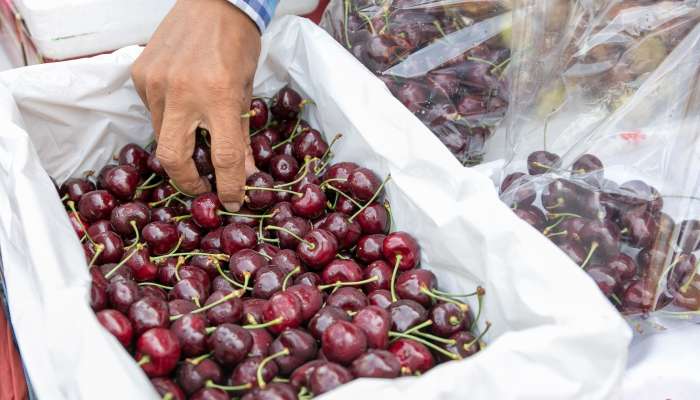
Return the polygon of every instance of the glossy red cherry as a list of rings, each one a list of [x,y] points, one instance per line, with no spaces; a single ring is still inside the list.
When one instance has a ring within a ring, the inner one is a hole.
[[[183,278],[175,284],[169,294],[171,299],[176,299],[176,298],[193,301],[202,301],[208,297],[208,288],[198,279],[191,277],[187,278]]]
[[[309,382],[312,393],[317,396],[332,390],[339,386],[352,380],[353,378],[352,374],[344,367],[336,363],[328,362],[315,367],[309,377]]]
[[[297,253],[302,261],[310,268],[315,269],[319,269],[323,267],[333,260],[338,250],[338,244],[334,235],[322,229],[314,229],[304,236],[304,241],[299,243],[297,247]]]
[[[294,179],[299,171],[299,165],[295,158],[287,155],[274,155],[269,161],[269,172],[276,181],[289,182]]]
[[[114,263],[119,262],[124,254],[124,246],[120,236],[115,233],[110,231],[111,232],[104,232],[94,236],[93,241],[102,247],[102,250],[98,257],[96,262],[99,264],[108,263]]]
[[[204,387],[208,380],[220,385],[223,381],[223,373],[220,366],[216,362],[209,359],[205,359],[195,364],[187,361],[181,364],[176,373],[176,380],[186,394],[191,395]]]
[[[374,261],[382,259],[383,255],[382,248],[386,236],[382,234],[374,234],[361,237],[357,244],[356,251],[356,255],[358,259],[368,264]]]
[[[308,184],[301,189],[302,196],[293,196],[291,200],[292,209],[295,214],[304,218],[313,219],[320,217],[325,210],[327,200],[325,195],[318,185],[312,184]]]
[[[149,155],[147,162],[148,169],[152,172],[162,177],[167,177],[167,173],[166,173],[164,168],[160,162],[160,160],[156,157],[155,152],[154,152]]]
[[[347,198],[339,195],[335,201],[335,211],[350,216],[354,214],[358,208],[356,206],[354,202]]]
[[[362,279],[367,280],[376,277],[374,281],[366,283],[364,286],[368,293],[378,289],[384,289],[388,290],[389,288],[392,272],[392,268],[385,262],[380,259],[369,264],[364,270]]]
[[[193,153],[192,158],[195,164],[197,170],[200,176],[205,176],[213,173],[214,169],[211,158],[211,152],[209,148],[205,144],[201,143],[196,143],[194,149]]]
[[[210,295],[205,303],[205,307],[216,302],[218,304],[206,311],[206,317],[210,324],[215,326],[227,323],[237,324],[241,320],[243,313],[242,301],[237,297],[227,298],[227,300],[222,302],[222,300],[232,291],[224,291],[216,290]]]
[[[412,300],[417,302],[428,308],[432,303],[432,297],[425,293],[426,291],[430,292],[437,287],[437,279],[431,271],[423,269],[408,270],[400,274],[396,280],[395,287],[396,292],[399,298]]]
[[[250,249],[242,249],[232,255],[229,261],[229,271],[236,281],[243,283],[247,273],[252,279],[259,270],[268,265],[267,260],[260,254]]]
[[[263,321],[263,313],[267,305],[268,301],[264,299],[248,298],[243,301],[243,310],[244,320],[249,323],[258,323]]]
[[[296,248],[300,242],[297,238],[300,237],[304,237],[312,228],[310,222],[304,219],[297,217],[292,217],[282,222],[278,227],[282,229],[274,229],[279,240],[280,247],[285,249]]]
[[[118,154],[118,161],[119,165],[128,165],[135,168],[142,176],[148,173],[148,161],[150,154],[141,147],[134,143],[130,143],[121,148]]]
[[[285,274],[289,273],[299,266],[300,272],[304,270],[301,267],[301,262],[296,254],[293,250],[289,249],[283,249],[278,252],[273,256],[269,262],[270,265],[281,269]]]
[[[308,333],[304,330],[298,329],[287,329],[278,336],[272,343],[269,350],[270,353],[275,354],[285,349],[289,350],[289,354],[275,359],[281,373],[285,375],[289,375],[297,368],[306,362],[314,358],[317,352],[317,347],[315,339]]]
[[[336,238],[340,249],[349,249],[355,246],[359,240],[362,233],[378,233],[376,232],[365,232],[361,226],[360,221],[369,221],[364,218],[362,212],[356,220],[351,221],[347,215],[338,212],[334,212],[327,215],[324,221],[318,227],[333,234]]]
[[[222,222],[222,219],[218,212],[221,208],[221,204],[218,196],[214,193],[206,193],[196,197],[192,202],[192,218],[195,223],[201,227],[207,229],[214,229],[220,226]]]
[[[126,238],[132,238],[136,235],[135,230],[141,231],[145,225],[150,222],[150,210],[146,205],[140,202],[132,202],[119,205],[112,210],[110,219],[111,225],[116,232]],[[136,227],[132,226],[132,220]]]
[[[90,192],[83,194],[78,205],[78,209],[82,218],[88,222],[93,222],[102,219],[106,219],[110,218],[112,210],[116,207],[116,200],[107,190],[95,190]]]
[[[340,162],[332,165],[327,169],[324,175],[323,180],[328,182],[331,185],[345,193],[350,193],[350,186],[348,182],[351,173],[360,167],[352,162]]]
[[[127,317],[117,310],[107,309],[108,310],[103,310],[97,313],[96,316],[101,325],[119,341],[125,348],[129,349],[133,336],[133,328],[131,323]]]
[[[414,238],[406,232],[397,231],[387,235],[382,244],[382,253],[385,259],[392,265],[396,265],[398,260],[398,268],[401,270],[408,270],[416,267],[420,261],[420,249]]]
[[[530,175],[540,175],[554,170],[560,166],[561,160],[559,156],[553,153],[542,150],[540,151],[536,151],[530,154],[527,159],[527,167]]]
[[[435,334],[442,337],[447,337],[470,327],[471,323],[471,319],[469,313],[464,308],[452,303],[442,303],[434,305],[430,311],[430,319],[432,322],[430,329]]]
[[[637,264],[633,258],[623,253],[620,253],[615,256],[607,260],[606,267],[616,272],[621,280],[624,281],[634,278],[637,273]]]
[[[351,371],[354,376],[358,378],[364,377],[369,378],[397,378],[401,373],[401,364],[397,357],[391,352],[384,350],[369,350],[364,354],[355,359],[351,366]]]
[[[74,201],[72,202],[78,203],[84,194],[95,190],[95,185],[90,181],[86,179],[82,178],[72,178],[65,181],[58,192],[63,196],[68,196],[68,199]]]
[[[633,212],[628,212],[623,215],[622,220],[623,227],[628,230],[625,234],[625,238],[632,246],[645,248],[650,246],[656,238],[658,231],[658,224],[656,218],[648,212],[640,214]]]
[[[274,153],[272,149],[272,144],[269,139],[265,136],[261,134],[257,134],[251,138],[251,142],[250,146],[255,163],[258,168],[267,168]]]
[[[350,322],[340,320],[330,325],[324,332],[322,336],[322,349],[325,355],[330,361],[337,362],[341,364],[349,364],[367,350],[367,337],[362,329]]]
[[[284,119],[289,120],[296,118],[301,110],[303,100],[299,93],[289,87],[285,87],[278,91],[272,99],[270,110],[274,116],[284,120]]]
[[[337,321],[350,321],[350,316],[344,311],[338,307],[326,305],[317,312],[311,319],[308,324],[308,330],[317,340],[321,340],[323,334],[328,327]]]
[[[394,355],[398,359],[401,366],[401,372],[405,375],[411,375],[415,373],[424,373],[435,365],[435,361],[432,355],[426,346],[413,340],[401,338],[394,342],[389,346],[388,351]]]
[[[267,385],[266,385],[264,389],[258,388],[246,394],[241,400],[297,400],[297,390],[289,384],[280,382],[273,382]]]
[[[230,383],[235,386],[249,384],[254,388],[258,387],[257,370],[261,369],[261,376],[263,381],[267,383],[272,381],[273,378],[278,375],[279,370],[275,362],[267,362],[262,368],[259,368],[264,358],[260,357],[248,357],[236,366],[230,378]]]
[[[199,247],[202,237],[200,229],[193,221],[189,220],[184,220],[177,222],[176,227],[178,235],[181,240],[180,249],[184,251],[191,251],[196,249]]]
[[[412,300],[404,299],[392,303],[389,307],[389,311],[391,316],[392,325],[392,329],[399,332],[403,332],[414,326],[427,320],[428,316],[428,313],[422,305]]]
[[[444,348],[449,352],[455,354],[459,354],[460,358],[465,358],[471,356],[476,353],[480,350],[480,345],[477,339],[471,332],[465,331],[461,331],[449,337],[456,342],[453,344],[448,345]]]
[[[300,390],[303,386],[308,388],[310,384],[309,380],[311,375],[317,366],[323,365],[327,363],[325,360],[315,359],[304,364],[298,368],[294,370],[290,377],[290,384],[295,388]]]
[[[250,227],[246,225],[236,224],[230,224],[223,228],[221,235],[221,248],[225,254],[232,255],[243,249],[250,249],[256,246],[257,240],[257,233]]]
[[[328,144],[324,140],[320,132],[314,129],[309,129],[298,135],[293,141],[293,155],[299,160],[304,160],[308,157],[321,159],[327,152],[329,148]]]
[[[500,188],[500,192],[501,196],[506,196],[506,198],[512,198],[511,204],[515,204],[519,206],[529,205],[533,203],[536,197],[536,192],[534,186],[526,174],[519,172],[515,172],[506,176],[502,182]]]
[[[106,174],[104,180],[104,188],[106,189],[119,199],[126,200],[131,199],[134,195],[138,186],[140,177],[139,171],[130,165],[121,165],[110,169]]]
[[[353,313],[358,311],[368,305],[368,301],[364,293],[359,289],[352,287],[341,287],[333,292],[327,299],[327,304],[338,307],[349,313]]]
[[[264,357],[269,354],[269,348],[273,339],[269,332],[263,328],[258,329],[249,329],[248,331],[253,339],[253,343],[250,350],[248,354],[249,357],[256,357],[260,356]]]
[[[185,395],[180,387],[171,380],[164,378],[154,378],[150,380],[154,387],[159,394],[164,397],[169,396],[173,400],[184,400],[186,399]]]
[[[205,353],[207,350],[207,319],[203,314],[199,313],[194,314],[191,313],[183,315],[172,323],[170,330],[178,340],[180,344],[182,354],[187,357],[195,357]]]
[[[253,210],[261,210],[270,207],[274,201],[274,195],[273,191],[264,189],[272,189],[274,184],[274,179],[270,175],[263,172],[256,172],[248,177],[246,181],[246,186],[250,188],[246,193],[248,207]],[[261,188],[259,189],[252,189],[254,188]]]
[[[363,273],[362,268],[353,260],[334,259],[328,264],[324,268],[321,274],[321,279],[323,284],[332,284],[340,282],[354,282],[361,281]]]
[[[367,344],[369,348],[382,349],[386,349],[389,343],[389,333],[391,326],[391,321],[389,312],[378,306],[374,306],[370,305],[358,311],[353,319],[353,323],[357,326],[365,333],[367,340]]]
[[[164,328],[154,328],[147,331],[138,338],[136,346],[137,351],[135,357],[140,364],[145,373],[150,377],[156,377],[165,376],[172,372],[176,366],[180,356],[180,347],[177,338],[168,330]]]
[[[569,239],[565,239],[563,240],[558,240],[556,243],[559,248],[571,258],[574,263],[581,266],[586,258],[586,251],[579,242]]]
[[[143,297],[135,302],[130,306],[128,316],[133,325],[135,333],[139,335],[152,328],[163,327],[167,327],[169,314],[167,302],[157,297],[147,296],[149,297]]]
[[[173,221],[173,218],[177,217],[177,213],[175,209],[171,207],[157,207],[151,209],[151,222],[160,222],[169,223]]]
[[[301,306],[302,320],[306,321],[313,317],[321,308],[323,304],[323,296],[316,286],[298,284],[287,288],[286,291],[295,295],[298,299]]]
[[[250,107],[249,116],[249,120],[250,130],[255,131],[261,129],[267,125],[269,117],[269,112],[268,107],[264,100],[259,98],[254,98],[251,102]]]
[[[367,234],[386,233],[389,226],[389,217],[386,208],[382,205],[375,202],[360,212],[356,218],[361,228],[362,233]]]
[[[365,202],[371,199],[379,189],[381,185],[381,180],[370,169],[360,167],[354,170],[350,175],[348,179],[348,185],[352,196],[359,201]],[[381,192],[377,197],[381,196]]]
[[[296,295],[288,292],[279,292],[271,296],[263,311],[263,322],[272,324],[266,328],[274,334],[278,334],[288,328],[295,328],[301,325],[302,319],[301,304]]]
[[[205,234],[200,243],[201,249],[206,252],[215,253],[221,253],[222,249],[221,239],[221,235],[224,229],[220,227],[216,229]]]
[[[207,345],[214,357],[222,366],[229,367],[233,367],[240,362],[245,359],[253,344],[253,339],[249,332],[245,329],[237,325],[226,323],[218,326],[207,340]]]
[[[177,228],[172,224],[161,222],[151,222],[144,227],[142,231],[142,236],[154,254],[158,255],[162,255],[167,253],[174,249],[178,242],[178,235]]]
[[[285,275],[281,270],[275,267],[264,267],[256,272],[254,285],[253,286],[252,296],[258,298],[269,299],[273,294],[278,292],[282,289],[282,285]]]
[[[87,229],[87,233],[92,237],[97,235],[101,233],[109,232],[113,231],[110,221],[106,220],[100,220],[91,224]]]
[[[212,387],[204,387],[193,394],[188,400],[229,400],[230,397],[227,392],[221,389]]]

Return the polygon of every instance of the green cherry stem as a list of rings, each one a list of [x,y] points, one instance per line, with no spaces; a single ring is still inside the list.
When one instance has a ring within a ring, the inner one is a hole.
[[[94,245],[95,249],[95,253],[92,258],[88,266],[88,267],[92,267],[100,255],[104,250],[105,246],[101,244],[96,244]]]
[[[431,326],[433,323],[433,321],[429,319],[425,321],[410,328],[402,333],[407,335],[420,330],[427,327]]]
[[[352,203],[359,208],[361,208],[363,204],[361,204],[345,193],[339,189],[334,186],[327,184],[326,187],[344,197]]]
[[[330,284],[320,285],[317,288],[320,290],[325,290],[325,289],[341,287],[346,286],[358,286],[373,282],[378,280],[380,278],[377,276],[373,276],[365,280],[350,282],[346,282],[338,281],[334,283]]]
[[[452,303],[458,306],[463,312],[467,312],[469,308],[468,305],[455,299],[445,296],[440,295],[433,292],[429,289],[425,287],[421,287],[420,292],[436,300],[446,302]]]
[[[396,259],[394,267],[392,272],[390,284],[390,289],[392,302],[396,302],[398,299],[397,295],[396,297],[395,286],[395,282],[400,263],[402,259],[402,255],[400,254],[396,255]]]
[[[80,217],[80,215],[77,211],[75,207],[75,203],[71,200],[66,203],[70,209],[71,211],[75,216],[77,220],[80,224],[87,238],[91,243],[91,244],[96,245],[94,241],[88,233],[87,228]]]
[[[150,363],[151,360],[150,357],[151,356],[145,355],[139,359],[137,363],[140,366]]]
[[[279,189],[287,187],[290,187],[299,182],[303,180],[306,175],[308,174],[309,168],[309,163],[311,159],[308,159],[302,167],[303,170],[300,175],[293,180],[289,182],[283,183],[273,186],[275,188]]]
[[[454,298],[471,297],[476,295],[479,294],[479,288],[477,288],[474,292],[465,294],[458,294],[441,291],[437,289],[432,289],[432,292],[440,295]]]
[[[582,218],[581,216],[576,214],[570,213],[548,213],[549,216],[552,217],[556,218],[561,217],[573,217]]]
[[[247,191],[252,191],[257,190],[264,191],[283,192],[292,194],[300,197],[304,194],[299,192],[274,187],[270,188],[262,187],[247,186],[247,185],[243,188]]]
[[[252,388],[252,384],[248,383],[242,385],[232,386],[219,385],[215,383],[211,380],[207,380],[206,384],[205,382],[205,387],[209,388],[213,388],[225,391],[242,391],[247,390]]]
[[[176,223],[181,221],[184,220],[192,218],[192,214],[185,214],[183,215],[182,215],[174,217],[171,218],[171,221],[176,222]]]
[[[143,190],[152,188],[157,186],[161,184],[160,183],[154,184],[149,186],[150,182],[158,176],[157,174],[153,173],[142,183],[142,184],[137,187],[137,190]]]
[[[286,275],[283,281],[282,286],[282,291],[286,290],[289,279],[294,275],[299,273],[301,270],[300,266],[296,266],[295,268],[288,273]]]
[[[341,139],[343,135],[339,133],[334,136],[334,137],[329,144],[323,155],[321,156],[320,160],[324,160],[332,154],[331,151],[332,147]],[[320,171],[315,171],[318,172]]]
[[[262,219],[269,218],[273,217],[276,214],[247,214],[231,212],[226,211],[222,210],[217,210],[217,214],[220,215],[234,216],[238,217],[247,218],[257,219],[258,218]]]
[[[423,344],[437,352],[442,354],[452,360],[457,360],[462,359],[460,355],[450,352],[440,347],[425,339],[418,337],[414,335],[390,331],[388,336],[393,337],[410,339]]]
[[[301,117],[298,117],[294,127],[288,138],[270,147],[273,149],[271,150],[275,150],[280,147],[286,144],[286,143],[290,143],[298,134],[297,130],[298,130],[301,121]]]
[[[151,257],[151,261],[155,262],[166,258],[173,257],[186,256],[184,257],[193,256],[205,256],[212,257],[217,260],[222,261],[228,261],[230,257],[226,254],[220,253],[221,254],[216,254],[200,252],[184,252],[182,253],[176,253],[163,255],[159,256]]]
[[[251,330],[254,329],[266,328],[268,327],[277,325],[283,322],[283,318],[282,317],[278,317],[278,318],[272,320],[264,323],[259,323],[243,325],[242,328]]]
[[[208,310],[226,302],[234,298],[240,297],[244,294],[245,290],[244,289],[241,289],[231,292],[220,299],[213,302],[207,305],[198,308],[190,312],[191,314],[200,313]],[[170,317],[170,321],[175,321],[185,315],[183,314],[178,314]],[[249,275],[246,275],[245,287],[246,285],[247,287]]]
[[[435,342],[444,344],[449,345],[453,345],[457,342],[453,339],[446,339],[441,337],[426,333],[418,331],[414,333],[414,334],[423,338],[434,341]]]
[[[174,400],[174,396],[171,392],[167,392],[161,399],[162,400]]]
[[[475,326],[476,323],[479,319],[482,311],[483,305],[483,297],[485,294],[485,290],[480,286],[478,287],[477,288],[477,299],[478,305],[477,314],[470,326],[469,330],[472,330]]]
[[[693,281],[696,276],[698,267],[698,265],[700,262],[699,260],[694,267],[694,268],[692,272],[689,277],[680,288],[681,293],[686,293]]]
[[[581,269],[585,269],[592,256],[598,247],[599,246],[598,242],[592,242],[591,247],[585,259],[581,265]]]
[[[266,364],[272,361],[277,358],[287,356],[291,353],[288,348],[285,348],[280,351],[269,356],[263,359],[258,366],[256,373],[257,382],[259,387],[263,390],[266,386],[266,383],[262,376],[263,370]]]
[[[545,228],[542,232],[543,235],[547,236],[549,232],[565,220],[565,217],[560,217],[555,223],[546,227]]]
[[[490,321],[485,321],[486,327],[482,333],[477,337],[468,343],[464,344],[463,349],[467,350],[475,343],[479,343],[479,342],[485,335],[489,330],[491,326],[492,325]]]
[[[297,240],[307,245],[311,251],[315,248],[315,244],[304,239],[298,235],[291,231],[285,228],[272,225],[269,225],[264,228],[264,230],[282,231],[288,234]]]
[[[568,231],[566,230],[563,231],[550,233],[551,234],[546,234],[545,236],[549,238],[560,236],[566,236],[568,233]]]
[[[217,271],[225,280],[233,285],[245,290],[253,290],[242,284],[229,277],[222,269],[220,265],[220,263],[216,263],[216,267]],[[250,273],[246,272],[244,274],[244,279],[249,277]]]
[[[212,353],[207,353],[205,354],[204,354],[195,358],[190,359],[186,359],[186,363],[187,362],[193,365],[198,365],[203,361],[209,358],[214,354]]]
[[[387,231],[392,232],[393,222],[393,218],[392,209],[390,204],[388,200],[385,200],[383,204],[383,205],[387,212],[388,216],[389,227]]]
[[[132,251],[125,257],[116,265],[109,271],[104,276],[107,280],[111,278],[113,274],[117,272],[135,253],[144,248],[144,244],[137,243],[136,247],[137,248]]]
[[[125,249],[129,249],[135,246],[139,243],[140,239],[140,233],[135,220],[132,220],[129,222],[135,234],[135,238],[133,243],[128,246],[125,247]]]
[[[174,287],[151,282],[141,282],[137,285],[141,287],[144,286],[151,286],[160,288],[166,290],[172,290],[173,288]]]
[[[379,195],[386,184],[391,178],[391,177],[390,173],[383,181],[379,187],[368,201],[354,214],[350,217],[347,219],[351,222],[366,208],[373,203],[373,202],[378,196]]]
[[[71,197],[67,194],[65,195],[60,199],[62,203],[69,199]]]
[[[169,202],[171,199],[175,198],[181,194],[182,193],[178,191],[160,200],[153,202],[148,203],[149,206],[153,208],[161,204]]]

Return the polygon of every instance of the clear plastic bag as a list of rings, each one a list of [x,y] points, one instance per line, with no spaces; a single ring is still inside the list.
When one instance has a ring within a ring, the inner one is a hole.
[[[646,23],[660,27],[641,41],[664,37],[674,45],[652,70],[636,75],[635,79],[596,84],[594,79],[568,84],[568,67],[556,69],[542,63],[528,64],[521,58],[515,70],[512,102],[520,109],[509,116],[508,127],[514,150],[501,182],[501,198],[521,217],[547,236],[587,272],[616,307],[636,323],[637,331],[643,333],[674,325],[679,319],[695,319],[700,313],[700,275],[696,253],[700,248],[700,162],[700,27],[697,23],[697,9],[684,2],[658,2],[620,11],[614,21],[628,21],[627,30],[633,24],[621,16],[657,15],[650,12],[664,6],[669,15],[683,15],[661,21],[636,19],[638,29]],[[545,113],[539,103],[527,104],[527,100],[548,98],[548,85],[557,80],[564,82],[561,105]],[[591,41],[596,34],[568,37],[570,43]],[[621,68],[627,77],[638,64]],[[572,59],[562,61],[560,66],[571,65]],[[601,32],[619,25],[611,22]],[[682,39],[673,32],[682,32]]]
[[[510,60],[510,33],[511,15],[508,2],[496,0],[471,1],[419,0],[332,0],[320,24],[360,61],[383,81],[392,93],[438,137],[464,165],[475,165],[482,161],[486,143],[505,114],[508,98],[505,71]]]

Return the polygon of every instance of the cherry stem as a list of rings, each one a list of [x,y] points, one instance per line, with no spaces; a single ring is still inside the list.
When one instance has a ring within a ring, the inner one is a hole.
[[[192,300],[199,309],[201,306],[200,300],[198,296],[197,298],[196,296],[192,298]]]
[[[484,63],[490,65],[494,68],[498,66],[492,62],[489,61],[481,58],[470,56],[466,59],[469,61],[474,61]],[[531,163],[534,165],[536,162]]]
[[[440,295],[454,298],[465,297],[471,297],[479,294],[480,292],[478,288],[474,292],[465,294],[458,294],[441,291],[437,289],[432,289],[432,292]]]
[[[244,119],[245,119],[257,116],[257,111],[254,109],[250,109],[248,112],[241,114],[241,118]]]
[[[375,275],[367,279],[359,281],[350,282],[346,282],[338,281],[334,283],[330,284],[320,285],[318,287],[319,290],[324,290],[329,288],[333,288],[347,286],[358,286],[377,281],[379,277]]]
[[[622,301],[619,298],[615,293],[612,293],[610,296],[617,304],[622,305]]]
[[[353,48],[349,40],[348,25],[348,19],[350,7],[349,0],[344,0],[344,24],[343,22],[344,29],[344,33],[346,44],[348,49],[349,49]]]
[[[100,255],[104,250],[105,246],[101,244],[95,244],[95,253],[92,258],[88,266],[89,267],[93,266],[96,261]]]
[[[217,328],[216,326],[211,326],[213,327],[209,327],[205,328],[205,331],[207,335],[209,335],[214,332]]]
[[[86,227],[83,222],[80,216],[75,207],[75,203],[71,200],[66,203],[70,209],[72,213],[74,213],[75,217],[80,224],[88,240],[94,245],[96,245],[96,244],[89,234]]]
[[[138,244],[140,240],[140,233],[135,220],[132,220],[129,222],[135,234],[135,238],[133,243],[125,248],[125,249],[129,249]]]
[[[697,273],[698,266],[698,262],[699,264],[700,262],[699,260],[695,265],[693,270],[689,277],[680,288],[681,293],[686,293],[694,279]]]
[[[388,200],[385,200],[383,204],[383,205],[387,212],[388,216],[389,226],[388,231],[390,232],[392,231],[393,223],[393,216],[391,206]]]
[[[419,337],[413,335],[391,331],[389,333],[389,337],[395,337],[409,339],[421,343],[430,348],[440,353],[453,360],[457,360],[461,359],[461,356],[448,351],[436,345],[429,341]]]
[[[325,187],[329,184],[333,182],[343,182],[343,183],[347,182],[347,179],[345,178],[329,178],[321,182],[319,186],[321,187]]]
[[[217,260],[222,261],[227,261],[230,257],[229,255],[221,253],[217,254],[198,252],[185,252],[181,253],[175,253],[169,254],[153,257],[151,257],[151,261],[156,261],[167,258],[171,257],[182,256],[188,257],[189,256],[205,256],[212,257]]]
[[[252,384],[248,383],[242,385],[234,386],[227,386],[215,384],[212,380],[207,380],[206,384],[205,382],[205,387],[219,389],[225,391],[242,391],[247,390],[252,388]]]
[[[433,321],[429,319],[425,321],[410,328],[403,332],[403,334],[410,334],[432,325]]]
[[[161,184],[160,182],[152,185],[148,185],[152,180],[158,176],[157,174],[153,173],[140,185],[136,188],[138,192],[138,190],[143,190],[153,188]]]
[[[283,192],[292,194],[300,197],[304,194],[299,192],[289,190],[272,187],[272,188],[261,187],[245,186],[244,185],[244,189],[247,191],[252,191],[257,190],[264,191]]]
[[[555,237],[558,236],[565,236],[569,233],[568,232],[567,230],[563,230],[565,231],[556,232],[549,234],[544,235],[549,238]]]
[[[555,218],[560,217],[571,217],[582,218],[581,216],[576,214],[570,213],[548,213],[549,215],[550,216]]]
[[[288,383],[291,381],[288,379],[278,377],[274,377],[272,381],[278,383]]]
[[[170,219],[174,222],[180,222],[180,221],[192,218],[192,214],[185,214],[179,216],[173,217]]]
[[[62,196],[60,200],[62,201],[60,202],[64,202],[70,198],[71,197],[67,194],[65,195],[63,197]]]
[[[137,284],[139,285],[137,286],[152,286],[160,288],[166,290],[171,290],[174,288],[173,287],[156,283],[152,282],[141,282]]]
[[[399,265],[402,259],[402,254],[397,254],[396,257],[395,264],[392,273],[390,285],[390,289],[392,302],[396,302],[398,299],[396,295],[395,288],[395,283],[396,277],[399,267]]]
[[[483,297],[485,293],[484,289],[480,286],[478,287],[477,288],[477,296],[478,308],[476,317],[475,317],[470,326],[469,330],[472,330],[475,326],[480,317],[482,311],[483,305]]]
[[[303,180],[304,178],[308,173],[309,168],[308,166],[311,159],[308,159],[302,167],[303,171],[300,175],[293,180],[289,182],[284,183],[273,186],[275,188],[281,188],[293,186],[295,184]]]
[[[441,24],[436,20],[437,21],[433,21],[433,24],[441,35],[443,37],[441,38],[446,38],[447,36],[443,29],[442,28]]]
[[[190,312],[191,314],[200,313],[208,310],[226,302],[234,298],[240,297],[245,293],[245,289],[241,289],[232,292],[222,297],[222,298],[211,303],[198,308]],[[170,317],[170,321],[174,321],[180,318],[186,314],[178,314]],[[249,274],[245,276],[245,281],[244,286],[248,287],[247,286],[249,279],[250,275]]]
[[[219,215],[235,216],[245,218],[251,218],[255,219],[259,218],[263,219],[272,217],[276,214],[247,214],[231,212],[220,210],[218,210],[217,213]]]
[[[264,230],[282,231],[288,234],[297,240],[307,245],[311,251],[315,248],[315,244],[304,239],[298,235],[291,231],[285,228],[272,225],[269,225],[264,228]]]
[[[137,363],[139,366],[143,366],[145,364],[150,363],[151,360],[150,357],[151,356],[145,355],[139,359]]]
[[[169,183],[178,193],[183,195],[187,197],[194,198],[195,196],[190,195],[180,189],[176,183],[171,179],[169,179]]]
[[[105,279],[108,279],[115,273],[138,251],[143,249],[145,245],[138,243],[137,242],[136,248],[125,257],[106,274],[104,275]]]
[[[420,292],[436,300],[451,303],[456,305],[464,312],[468,312],[469,306],[459,301],[449,297],[439,295],[433,292],[429,289],[425,287],[421,287]]]
[[[300,266],[297,266],[288,273],[286,275],[283,281],[282,286],[282,291],[286,290],[287,284],[289,280],[293,275],[298,274],[301,270]]]
[[[347,199],[348,200],[352,203],[359,208],[361,208],[363,204],[361,204],[345,193],[341,190],[331,185],[326,185],[326,187],[336,192]]]
[[[173,400],[174,398],[173,394],[171,392],[167,392],[161,399],[162,400]]]
[[[259,387],[264,390],[266,383],[262,375],[264,367],[266,364],[275,359],[280,357],[287,356],[291,353],[288,348],[285,348],[280,351],[269,356],[263,359],[258,366],[256,373],[257,382]]]
[[[594,253],[598,247],[599,246],[598,242],[592,242],[591,247],[584,261],[581,266],[582,269],[584,269]]]
[[[241,284],[235,280],[230,278],[222,269],[220,263],[216,263],[216,267],[217,271],[225,280],[234,285],[242,289],[247,290],[252,290],[245,285]],[[249,278],[250,273],[246,271],[245,273],[244,271],[244,281],[248,276]]]
[[[266,328],[268,327],[277,325],[283,322],[283,317],[279,317],[277,318],[267,322],[258,324],[259,323],[253,324],[243,325],[242,328],[247,329],[255,329]]]
[[[477,337],[473,340],[468,343],[464,344],[463,347],[466,351],[475,343],[478,343],[485,335],[489,330],[491,326],[491,322],[489,321],[485,321],[486,327],[482,333]],[[481,348],[481,344],[479,347]]]
[[[262,252],[256,251],[256,253],[260,254],[262,256],[268,260],[268,261],[272,259],[273,258],[269,256],[269,255],[264,252]]]
[[[181,236],[178,238],[178,242],[177,242],[175,247],[168,253],[165,255],[172,256],[179,250],[183,240],[183,236]]]
[[[365,209],[374,202],[374,201],[379,195],[388,181],[391,179],[391,175],[387,175],[387,176],[369,200],[354,214],[348,219],[351,222]]]
[[[297,131],[299,127],[301,121],[301,117],[298,117],[294,127],[288,138],[272,146],[271,147],[272,151],[282,146],[287,143],[291,142],[298,135]]]
[[[321,157],[321,160],[324,160],[332,154],[331,150],[334,145],[341,139],[343,135],[339,133],[334,136],[334,137]]]
[[[626,227],[620,231],[620,234],[623,235],[627,233],[628,232],[628,228]]]
[[[193,365],[198,365],[203,361],[209,358],[214,354],[212,353],[208,353],[192,359],[186,359],[186,363],[187,362]]]
[[[358,11],[358,15],[365,20],[370,29],[372,36],[376,35],[376,31],[370,18],[365,13],[359,12]]]
[[[419,331],[414,333],[417,335],[423,338],[434,341],[435,342],[444,344],[449,345],[454,345],[457,341],[453,339],[446,339],[441,337]]]
[[[453,326],[457,326],[461,324],[462,322],[462,320],[457,317],[458,316],[453,315],[448,318],[448,322]]]
[[[557,198],[556,204],[547,207],[547,206],[543,207],[548,210],[559,208],[563,206],[565,202],[563,198]]]
[[[153,208],[161,204],[166,203],[172,199],[175,198],[181,194],[179,191],[178,191],[158,201],[148,203],[149,206]]]
[[[555,223],[551,225],[546,227],[542,232],[543,235],[547,236],[549,232],[550,231],[564,221],[565,217],[560,217]]]

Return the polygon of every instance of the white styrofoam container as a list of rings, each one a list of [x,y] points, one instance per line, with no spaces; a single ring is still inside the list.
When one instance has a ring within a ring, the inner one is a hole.
[[[97,54],[114,50],[129,45],[146,43],[162,19],[176,1],[174,0],[14,0],[19,11],[39,52],[45,59],[62,60]],[[318,4],[318,0],[281,0],[275,16],[291,14],[301,15],[313,11]]]

